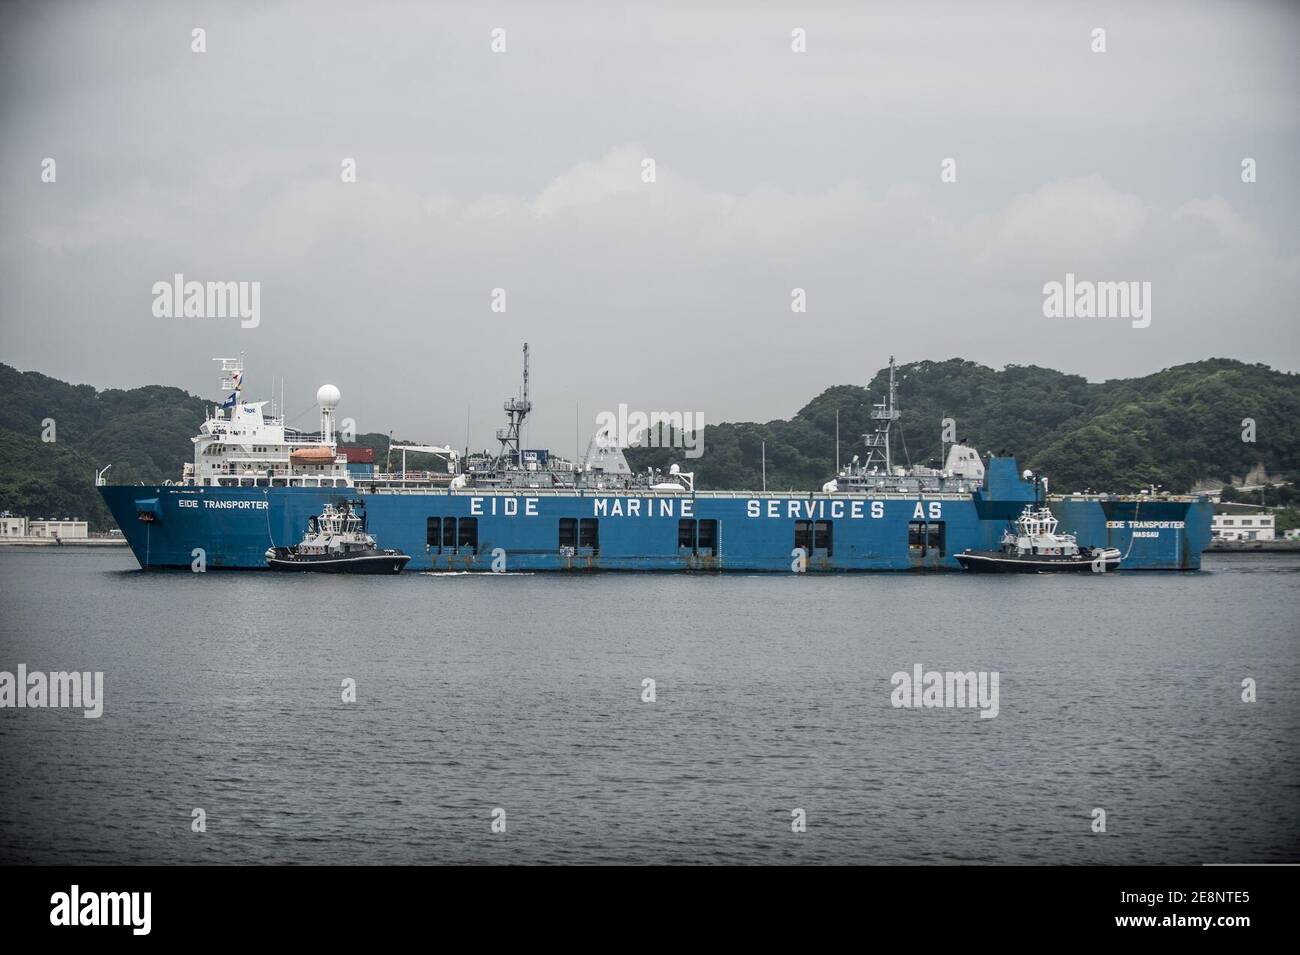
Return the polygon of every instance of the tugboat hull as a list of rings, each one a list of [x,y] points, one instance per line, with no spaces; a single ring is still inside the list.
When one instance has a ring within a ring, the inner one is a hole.
[[[297,556],[290,553],[267,555],[267,565],[271,570],[294,572],[309,572],[343,574],[383,575],[400,573],[410,559],[408,555],[400,553],[381,553],[343,557],[321,556]]]
[[[1020,574],[1039,573],[1103,573],[1117,570],[1122,562],[1118,550],[1109,550],[1092,556],[1062,556],[1058,557],[1037,555],[1021,557],[1007,554],[999,551],[967,551],[954,556],[965,570],[976,573]]]

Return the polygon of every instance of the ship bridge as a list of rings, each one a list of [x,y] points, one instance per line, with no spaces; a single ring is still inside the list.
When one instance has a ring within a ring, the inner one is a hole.
[[[185,465],[183,484],[214,487],[352,487],[345,456],[338,450],[333,431],[334,413],[340,394],[332,385],[323,386],[317,394],[322,426],[318,434],[304,434],[285,427],[283,415],[266,411],[267,401],[243,401],[244,369],[243,359],[221,359],[221,391],[230,393],[209,414],[192,440],[195,446],[193,463]]]

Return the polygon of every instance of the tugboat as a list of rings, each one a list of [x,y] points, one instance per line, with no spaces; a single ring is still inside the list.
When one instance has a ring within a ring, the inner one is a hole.
[[[1051,573],[1090,572],[1103,573],[1118,569],[1122,560],[1121,552],[1115,548],[1080,548],[1074,535],[1057,532],[1058,522],[1047,506],[1036,508],[1028,504],[1016,522],[1016,533],[1008,530],[1003,534],[1000,551],[977,551],[968,549],[954,556],[965,570],[980,573]]]
[[[310,518],[307,532],[301,543],[292,547],[272,547],[265,552],[267,566],[273,570],[360,574],[399,574],[411,557],[393,549],[379,550],[373,537],[366,532],[364,519],[355,512],[351,501],[340,508],[328,503],[320,515]]]

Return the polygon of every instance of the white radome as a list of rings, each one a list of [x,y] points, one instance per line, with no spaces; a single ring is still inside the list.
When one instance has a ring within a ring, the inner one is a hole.
[[[320,387],[317,393],[317,402],[320,407],[332,409],[339,403],[341,396],[339,389],[331,384],[325,384]]]

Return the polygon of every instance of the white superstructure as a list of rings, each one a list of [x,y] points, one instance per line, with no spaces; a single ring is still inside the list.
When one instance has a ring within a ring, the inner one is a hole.
[[[1059,524],[1049,508],[1027,505],[1016,522],[1016,532],[1006,531],[1002,539],[1002,547],[1008,552],[1021,556],[1076,556],[1080,553],[1075,535],[1056,532]]]
[[[246,402],[242,401],[243,363],[241,359],[214,359],[221,362],[222,389],[231,393],[220,406],[214,407],[193,439],[195,447],[193,464],[186,464],[182,483],[195,486],[250,487],[353,487],[345,455],[337,448],[333,416],[341,395],[333,385],[322,386],[317,395],[323,426],[318,434],[303,433],[285,426],[282,410],[278,416],[266,413],[266,401]]]
[[[300,556],[343,556],[360,552],[373,552],[376,548],[374,539],[365,530],[362,520],[350,507],[336,508],[332,505],[327,505],[320,516],[311,519],[307,534],[295,550]],[[273,549],[268,552],[268,558],[274,554]]]

